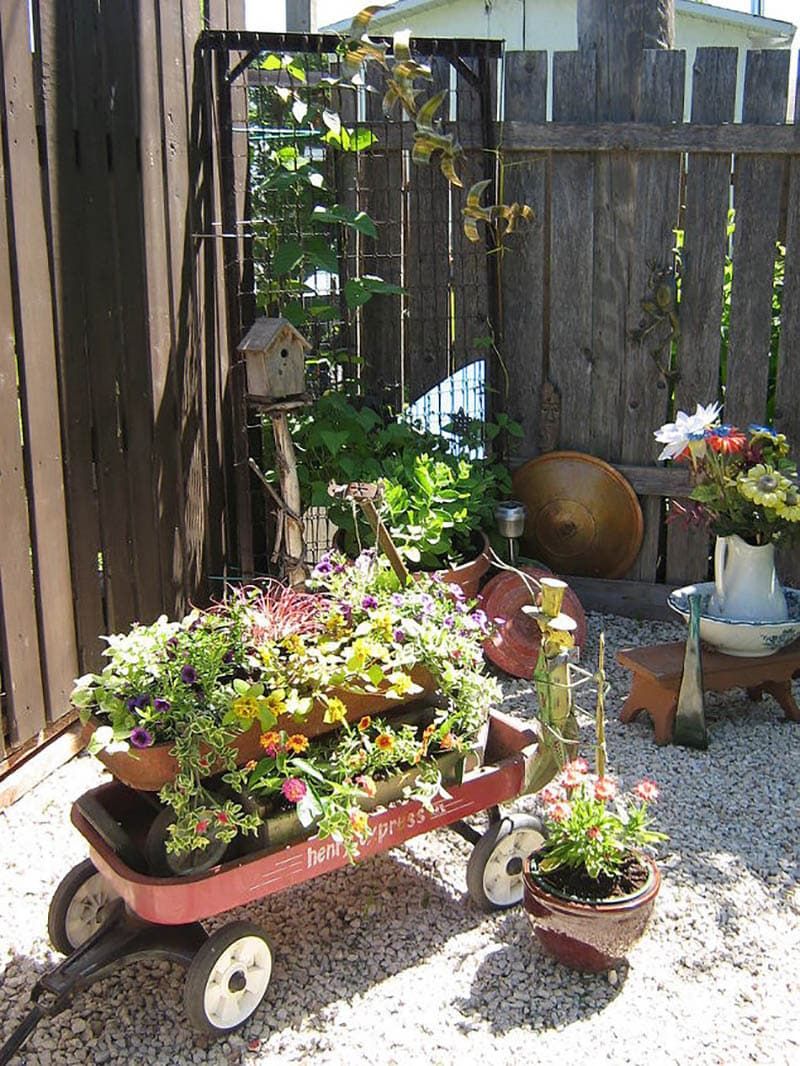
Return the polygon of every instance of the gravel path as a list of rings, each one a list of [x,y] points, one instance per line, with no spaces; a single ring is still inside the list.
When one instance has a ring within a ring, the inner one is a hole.
[[[627,675],[612,666],[608,737],[611,764],[628,786],[645,773],[660,783],[659,823],[671,835],[662,852],[663,886],[649,930],[619,974],[578,976],[542,956],[529,932],[522,909],[484,917],[468,900],[463,879],[470,846],[451,833],[434,832],[360,866],[328,875],[227,916],[247,917],[265,926],[275,950],[275,970],[265,1002],[241,1033],[220,1044],[193,1033],[184,1022],[181,969],[158,961],[130,964],[77,998],[73,1009],[42,1024],[16,1062],[34,1064],[124,1063],[128,1065],[317,1063],[444,1064],[468,1062],[560,1064],[569,1062],[648,1064],[795,1063],[800,1060],[800,907],[797,797],[800,774],[800,728],[784,722],[771,699],[752,706],[742,694],[708,698],[709,751],[656,748],[647,716],[623,728],[616,717],[627,690]],[[57,960],[46,940],[46,913],[51,894],[63,874],[87,853],[83,842],[67,821],[70,801],[101,780],[99,763],[82,756],[59,770],[0,817],[0,855],[4,867],[0,895],[0,1037],[5,1037],[23,1010],[31,983]],[[592,615],[591,642],[604,626],[611,655],[621,646],[683,636],[680,627]],[[505,710],[530,718],[536,706],[528,683],[507,681]],[[536,799],[520,800],[519,809],[536,810]]]

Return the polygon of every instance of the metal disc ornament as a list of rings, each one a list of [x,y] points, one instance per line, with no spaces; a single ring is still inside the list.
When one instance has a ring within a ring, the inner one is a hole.
[[[542,562],[560,574],[604,578],[620,578],[630,569],[641,547],[644,527],[642,511],[637,496],[628,481],[608,463],[587,454],[566,451],[548,453],[526,463],[513,474],[514,493],[528,508],[522,543],[523,553]]]
[[[526,613],[523,608],[531,605],[531,593],[518,575],[510,571],[504,571],[492,578],[484,587],[480,596],[481,606],[494,625],[494,631],[484,644],[484,652],[488,660],[513,677],[532,678],[539,653],[541,634],[535,615]],[[567,587],[562,608],[563,613],[576,622],[574,635],[576,645],[581,649],[585,644],[587,633],[586,618],[581,604],[576,594]],[[532,566],[520,566],[521,571],[537,580],[554,576],[550,571]]]

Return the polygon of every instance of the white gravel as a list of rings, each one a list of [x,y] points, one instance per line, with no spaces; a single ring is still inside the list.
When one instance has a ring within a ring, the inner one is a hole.
[[[308,1062],[342,1064],[538,1063],[691,1064],[794,1063],[800,1061],[800,907],[797,797],[800,774],[800,726],[784,723],[776,703],[750,704],[742,692],[707,698],[710,747],[707,753],[654,745],[648,718],[623,727],[616,716],[628,689],[628,675],[612,665],[608,736],[612,765],[628,785],[646,774],[663,788],[658,815],[671,840],[662,849],[663,888],[648,932],[618,974],[585,977],[565,970],[539,953],[521,908],[487,917],[477,911],[466,894],[464,876],[470,846],[448,831],[435,832],[364,864],[313,881],[233,913],[264,925],[275,950],[275,969],[265,1002],[241,1032],[220,1043],[196,1034],[187,1026],[182,1009],[182,970],[165,962],[132,963],[77,997],[71,1010],[43,1022],[16,1061],[34,1066],[115,1063],[139,1066]],[[0,898],[0,1042],[24,1011],[28,990],[38,975],[59,960],[46,941],[46,915],[51,894],[63,874],[86,855],[84,842],[68,823],[70,801],[102,779],[99,764],[84,756],[73,760],[0,816],[0,853],[4,868]],[[599,628],[605,627],[610,655],[621,646],[682,637],[680,627],[592,615],[590,662]],[[506,682],[506,709],[528,718],[536,705],[527,682]],[[535,811],[537,801],[529,796],[516,806]]]

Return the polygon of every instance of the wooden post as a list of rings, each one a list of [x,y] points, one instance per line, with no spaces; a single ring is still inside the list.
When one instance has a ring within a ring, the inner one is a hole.
[[[641,93],[644,48],[671,48],[674,40],[675,14],[675,0],[578,0],[577,17],[578,42],[581,51],[595,51],[597,59],[597,120],[629,121],[638,117]]]
[[[286,28],[287,32],[309,33],[316,29],[316,0],[286,0],[285,8],[286,12]]]
[[[286,574],[291,586],[303,583],[308,577],[308,570],[304,562],[305,551],[303,523],[299,516],[302,512],[302,504],[296,462],[296,458],[286,413],[276,413],[271,416],[282,499],[287,509],[284,514],[285,530]]]

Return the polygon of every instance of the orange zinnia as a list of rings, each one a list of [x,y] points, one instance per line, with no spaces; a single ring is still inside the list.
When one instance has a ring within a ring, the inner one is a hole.
[[[276,749],[280,746],[281,737],[280,733],[276,731],[268,731],[260,735],[260,744],[265,750]]]
[[[303,752],[309,747],[309,740],[304,734],[296,734],[288,737],[286,744],[287,750],[298,754]]]
[[[394,748],[395,742],[393,737],[388,734],[382,733],[375,739],[375,745],[381,750],[386,751],[390,751]]]
[[[358,723],[358,729],[362,732],[366,730],[370,727],[372,721],[370,716],[363,716]]]

